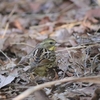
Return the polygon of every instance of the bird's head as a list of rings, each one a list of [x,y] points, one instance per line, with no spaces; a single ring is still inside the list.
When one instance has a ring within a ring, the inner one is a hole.
[[[52,39],[46,39],[44,40],[39,44],[43,47],[46,48],[47,48],[47,49],[52,51],[56,49],[55,48],[56,41]]]

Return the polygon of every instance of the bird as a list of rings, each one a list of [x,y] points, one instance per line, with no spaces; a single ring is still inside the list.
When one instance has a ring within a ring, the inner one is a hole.
[[[35,48],[34,48],[30,54],[29,58],[29,62],[30,62],[31,69],[33,69],[35,73],[36,74],[40,76],[46,76],[48,72],[49,68],[55,67],[56,65],[56,56],[55,51],[56,43],[58,43],[54,40],[50,38],[46,38],[48,39],[43,40],[41,43],[37,44]]]

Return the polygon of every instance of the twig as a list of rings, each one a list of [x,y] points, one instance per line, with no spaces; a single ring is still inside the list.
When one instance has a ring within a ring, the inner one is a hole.
[[[10,62],[11,62],[10,58],[1,50],[0,51]]]
[[[45,83],[40,85],[35,86],[28,89],[21,94],[14,98],[13,100],[21,100],[28,96],[32,93],[38,90],[42,89],[46,87],[51,87],[51,86],[59,83],[59,84],[67,82],[87,82],[96,83],[100,83],[100,76],[90,76],[92,77],[88,77],[76,78],[74,77],[66,78],[59,80],[54,81]]]
[[[14,13],[17,8],[17,5],[15,5],[8,17],[8,19],[11,18],[11,17]]]
[[[100,44],[99,43],[95,43],[93,44],[88,44],[88,45],[87,47],[87,43],[86,45],[85,43],[82,47],[81,45],[76,47],[69,47],[71,48],[66,47],[66,48],[61,50],[57,50],[56,53],[63,51],[69,50],[82,49],[88,47],[89,46],[91,47],[96,46],[100,46]]]
[[[69,20],[71,21],[67,20],[68,21],[64,20],[59,21],[49,22],[48,23],[36,26],[29,27],[32,29],[42,28],[46,26],[51,26],[56,24],[60,22],[64,23],[62,22],[67,23],[67,25],[71,25],[69,24],[76,23],[81,24],[82,22],[82,20],[78,21],[78,22],[75,20]]]
[[[4,38],[8,29],[9,26],[9,22],[7,22],[5,28],[4,32],[1,38]]]
[[[5,29],[3,34],[1,38],[4,38],[8,29],[9,26],[9,22],[7,22],[5,26]],[[8,17],[8,19],[11,18],[11,17],[15,11],[16,7],[15,5]]]
[[[34,46],[24,43],[11,43],[11,45],[24,45],[34,48]]]
[[[61,15],[65,13],[67,11],[71,9],[76,5],[74,4],[70,4],[69,6],[65,6],[67,7],[63,9],[60,13]]]

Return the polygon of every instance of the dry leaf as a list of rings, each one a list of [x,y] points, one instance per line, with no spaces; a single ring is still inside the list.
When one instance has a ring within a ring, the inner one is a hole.
[[[15,78],[15,77],[10,75],[6,77],[2,75],[0,75],[0,88],[1,88],[11,83]]]

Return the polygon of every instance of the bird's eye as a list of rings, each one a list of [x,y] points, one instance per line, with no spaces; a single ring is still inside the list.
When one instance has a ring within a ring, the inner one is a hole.
[[[50,42],[50,44],[53,44],[53,42]]]

